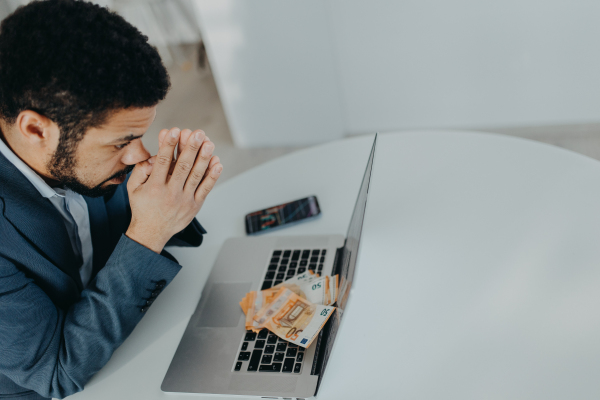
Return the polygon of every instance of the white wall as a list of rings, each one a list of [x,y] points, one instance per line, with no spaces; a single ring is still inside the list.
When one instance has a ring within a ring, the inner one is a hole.
[[[331,13],[334,30],[338,70],[341,77],[345,130],[350,133],[430,127],[476,127],[600,121],[600,2],[585,0],[418,0],[384,1],[331,0]]]
[[[236,145],[249,147],[264,146],[306,145],[343,137],[343,125],[339,89],[332,52],[332,41],[328,4],[320,0],[285,1],[275,0],[196,0],[201,30],[221,100]]]
[[[352,133],[437,127],[487,127],[588,122],[600,122],[600,2],[587,0],[348,0],[197,0],[201,26],[219,91],[236,144],[244,146],[270,146],[307,144],[334,139]]]

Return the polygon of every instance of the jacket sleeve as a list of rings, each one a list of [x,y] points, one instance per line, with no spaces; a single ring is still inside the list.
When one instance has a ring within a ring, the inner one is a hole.
[[[181,267],[170,259],[154,252],[123,235],[105,266],[82,293],[79,300],[66,310],[57,308],[41,289],[9,260],[0,257],[0,372],[22,387],[34,390],[42,396],[61,398],[82,390],[91,377],[107,363],[116,348],[120,346],[143,316],[148,306],[163,288],[171,282]]]

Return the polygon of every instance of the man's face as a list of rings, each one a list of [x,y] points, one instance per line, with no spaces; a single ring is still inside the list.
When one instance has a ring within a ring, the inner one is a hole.
[[[156,112],[156,106],[144,108],[124,109],[114,112],[101,127],[89,129],[73,149],[55,152],[48,164],[48,169],[55,178],[70,189],[80,194],[92,197],[96,197],[110,193],[115,190],[118,184],[123,183],[127,175],[137,163],[148,159],[150,155],[141,142],[141,137],[147,130],[153,122]]]

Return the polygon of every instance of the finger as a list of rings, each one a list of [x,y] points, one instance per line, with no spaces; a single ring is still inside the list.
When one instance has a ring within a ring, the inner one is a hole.
[[[182,189],[190,173],[196,162],[197,157],[199,158],[203,157],[198,153],[201,147],[204,149],[206,142],[203,146],[204,134],[202,131],[194,133],[194,136],[189,139],[180,156],[177,160],[177,165],[176,165],[171,178],[169,184],[178,188],[178,189]],[[209,156],[206,161],[207,166],[210,156]]]
[[[149,159],[141,162],[137,164],[132,171],[128,182],[127,187],[128,191],[133,191],[146,182],[148,178],[151,174],[153,168],[153,164],[155,161],[155,156]]]
[[[201,146],[201,149],[198,156],[195,161],[192,169],[188,177],[183,190],[193,195],[204,176],[212,156],[214,149],[214,144],[209,141],[204,141]]]
[[[169,129],[162,129],[159,133],[159,146],[163,144],[162,143],[165,137],[169,131]]]
[[[162,144],[160,145],[159,149],[150,179],[155,179],[161,182],[166,182],[170,167],[173,160],[174,150],[179,140],[180,130],[177,128],[172,128],[165,137]]]
[[[217,156],[213,156],[210,161],[208,166],[202,179],[205,179],[207,175],[208,175],[210,171],[214,166],[215,165],[220,162],[220,158]]]
[[[195,194],[195,199],[197,203],[202,203],[206,198],[210,192],[213,188],[221,173],[223,167],[221,163],[218,163],[211,168],[209,173],[205,179],[201,183],[198,187]]]
[[[181,133],[179,143],[177,147],[177,159],[178,159],[189,138],[192,133],[193,132],[189,129],[185,129],[181,131]]]

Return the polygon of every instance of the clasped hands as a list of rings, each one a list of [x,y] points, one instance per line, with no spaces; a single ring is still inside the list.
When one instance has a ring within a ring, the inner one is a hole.
[[[132,219],[126,235],[130,238],[156,252],[160,253],[167,242],[172,236],[185,228],[197,214],[219,177],[222,170],[219,157],[213,155],[214,145],[201,129],[193,131],[186,129],[181,131],[177,128],[161,130],[159,134],[159,150],[157,155],[137,164],[131,174],[127,186],[132,213]]]

